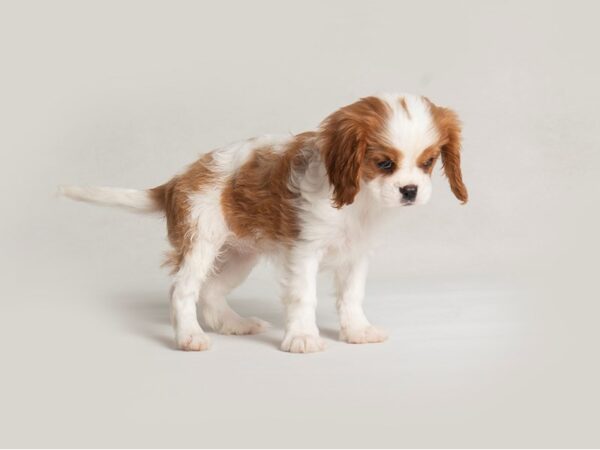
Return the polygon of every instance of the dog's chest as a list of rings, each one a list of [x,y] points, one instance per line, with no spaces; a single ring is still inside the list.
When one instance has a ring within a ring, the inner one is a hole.
[[[335,266],[343,263],[347,261],[354,260],[364,255],[369,251],[372,241],[373,232],[372,225],[369,221],[354,219],[344,221],[333,228],[324,248],[323,259],[322,263],[326,266]]]

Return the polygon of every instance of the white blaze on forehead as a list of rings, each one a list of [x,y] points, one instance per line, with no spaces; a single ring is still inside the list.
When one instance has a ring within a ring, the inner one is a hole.
[[[383,100],[390,106],[392,112],[388,120],[387,127],[387,137],[392,145],[403,153],[405,162],[412,161],[424,150],[438,141],[439,134],[432,117],[429,104],[420,96],[409,94],[386,94],[379,97]],[[406,111],[402,104],[403,99]]]

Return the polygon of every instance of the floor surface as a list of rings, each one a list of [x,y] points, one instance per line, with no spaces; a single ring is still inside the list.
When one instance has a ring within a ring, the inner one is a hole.
[[[324,353],[303,355],[283,353],[277,349],[282,335],[282,317],[275,282],[259,274],[232,294],[232,305],[243,314],[260,316],[274,325],[267,333],[254,336],[222,336],[211,333],[212,347],[208,352],[188,353],[175,350],[168,318],[166,277],[157,271],[141,273],[133,267],[100,267],[103,261],[91,258],[81,271],[75,266],[85,264],[74,260],[57,271],[64,276],[71,269],[76,277],[70,285],[47,284],[45,288],[22,285],[29,301],[0,304],[2,360],[1,415],[3,446],[79,446],[186,447],[257,447],[339,446],[350,447],[444,446],[485,446],[491,441],[500,446],[571,446],[597,443],[598,370],[597,355],[585,352],[594,350],[598,341],[584,341],[581,318],[576,329],[571,321],[546,309],[537,311],[536,293],[491,280],[379,280],[368,287],[367,310],[372,322],[390,330],[390,340],[382,344],[350,345],[338,341],[333,302],[324,282],[318,320],[328,348]]]

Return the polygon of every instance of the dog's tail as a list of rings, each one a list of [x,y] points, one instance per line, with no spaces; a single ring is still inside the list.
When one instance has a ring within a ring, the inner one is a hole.
[[[69,186],[58,186],[58,193],[75,200],[107,206],[114,206],[123,208],[132,211],[149,213],[154,212],[159,212],[164,210],[164,200],[165,188],[164,185],[151,189],[145,190],[105,187]]]

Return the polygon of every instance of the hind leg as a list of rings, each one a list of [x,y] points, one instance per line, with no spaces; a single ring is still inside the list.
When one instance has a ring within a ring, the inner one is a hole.
[[[175,331],[176,342],[179,349],[193,351],[199,351],[209,349],[210,341],[198,322],[196,311],[196,304],[202,284],[207,278],[213,267],[221,243],[205,239],[199,239],[194,242],[192,247],[185,256],[183,262],[175,276],[171,292],[171,316]]]
[[[212,273],[203,286],[201,294],[202,315],[206,324],[219,333],[236,335],[255,334],[263,331],[268,327],[268,323],[260,319],[252,317],[246,318],[239,315],[229,306],[226,300],[226,295],[243,282],[247,277],[257,262],[257,255],[253,253],[243,253],[233,249],[228,249],[221,254],[216,265],[216,270]]]

